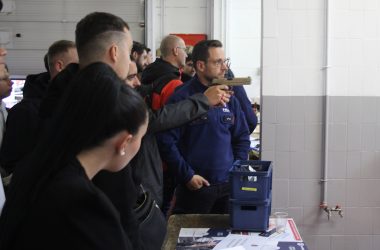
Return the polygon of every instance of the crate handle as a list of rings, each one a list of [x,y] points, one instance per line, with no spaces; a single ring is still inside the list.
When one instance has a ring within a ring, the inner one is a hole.
[[[247,205],[242,205],[241,208],[241,210],[256,211],[257,210],[257,206]]]

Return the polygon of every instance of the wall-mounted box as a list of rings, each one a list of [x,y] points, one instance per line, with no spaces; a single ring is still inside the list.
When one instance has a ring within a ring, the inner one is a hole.
[[[15,1],[13,0],[3,0],[2,3],[3,1],[3,6],[0,12],[0,14],[10,14],[14,12],[15,10],[16,4],[15,6]]]
[[[0,27],[0,46],[3,47],[7,48],[11,48],[13,47],[12,32],[11,28],[8,28]]]

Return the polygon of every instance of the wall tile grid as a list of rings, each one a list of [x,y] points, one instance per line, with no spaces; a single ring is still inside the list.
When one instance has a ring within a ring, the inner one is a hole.
[[[331,206],[339,204],[343,207],[344,215],[342,219],[336,214],[329,221],[324,211],[319,208],[322,190],[320,180],[324,163],[324,105],[326,98],[324,87],[324,55],[326,50],[325,39],[325,1],[272,0],[264,1],[263,60],[262,141],[262,159],[274,161],[273,211],[286,210],[294,217],[303,237],[310,249],[325,250],[343,250],[380,249],[380,194],[377,190],[380,184],[380,20],[380,2],[375,0],[360,1],[356,0],[347,1],[341,0],[329,1],[328,78],[329,113],[328,166],[327,202]]]
[[[326,97],[263,96],[262,125],[262,159],[274,161],[273,211],[286,210],[295,218],[303,237],[310,240],[315,247],[311,249],[347,249],[344,240],[347,235],[358,237],[359,246],[372,247],[374,236],[380,233],[380,195],[376,191],[380,183],[380,159],[379,144],[380,132],[379,115],[377,109],[380,98],[368,97],[329,97],[331,106],[330,115],[330,128],[328,166],[328,190],[327,201],[330,206],[341,205],[344,211],[344,219],[335,214],[329,222],[325,213],[319,209],[322,191],[320,181],[322,175],[323,157],[323,102]],[[360,118],[350,119],[349,103],[358,103],[358,99],[362,107],[367,107],[374,115],[370,116],[361,112],[356,112]],[[321,240],[325,240],[331,248],[318,248],[324,247],[324,243],[316,243],[314,236]],[[367,249],[350,245],[348,249]],[[368,236],[371,240],[368,244]]]

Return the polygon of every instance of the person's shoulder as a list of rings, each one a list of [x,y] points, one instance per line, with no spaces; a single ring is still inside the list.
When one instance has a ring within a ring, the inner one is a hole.
[[[170,98],[172,100],[180,100],[186,98],[190,95],[191,95],[192,89],[188,81],[187,83],[183,83],[177,86],[174,91]]]
[[[241,104],[239,100],[238,96],[232,95],[231,97],[228,105],[232,108],[235,109],[241,109]]]
[[[192,80],[184,82],[182,83],[184,84],[182,84],[176,88],[175,92],[181,93],[185,93],[194,91],[194,81],[195,81],[193,78]]]
[[[16,104],[9,110],[8,114],[17,114],[21,112],[21,113],[28,112],[30,110],[30,106],[33,101],[29,99],[24,99],[20,102]]]
[[[23,99],[22,101],[18,103],[14,106],[8,111],[8,120],[24,120],[28,119],[32,117],[36,117],[36,119],[39,119],[38,112],[39,112],[39,108],[40,100],[30,99]]]
[[[51,80],[51,82],[50,86],[53,86],[57,84],[61,84],[66,83],[66,81],[70,80],[78,73],[79,69],[79,64],[75,63],[72,63],[70,64]]]
[[[246,94],[245,88],[242,86],[233,86],[233,90],[235,94]]]
[[[81,167],[75,164],[70,163],[63,168],[52,180],[50,183],[47,194],[50,198],[55,196],[54,200],[63,208],[69,208],[73,205],[86,204],[90,204],[100,199],[99,191],[86,176],[83,169],[80,169]]]

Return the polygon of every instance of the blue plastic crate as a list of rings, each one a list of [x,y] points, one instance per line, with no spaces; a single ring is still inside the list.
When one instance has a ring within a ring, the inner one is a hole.
[[[254,201],[250,200],[248,201],[232,199],[230,201],[230,222],[232,230],[260,231],[264,231],[268,229],[269,225],[269,217],[271,213],[271,194],[267,199],[259,201]]]
[[[235,162],[230,170],[230,174],[231,196],[232,199],[247,200],[263,200],[268,198],[271,192],[272,188],[272,177],[273,169],[271,161],[245,161],[239,160]],[[255,172],[249,170],[254,168]]]

